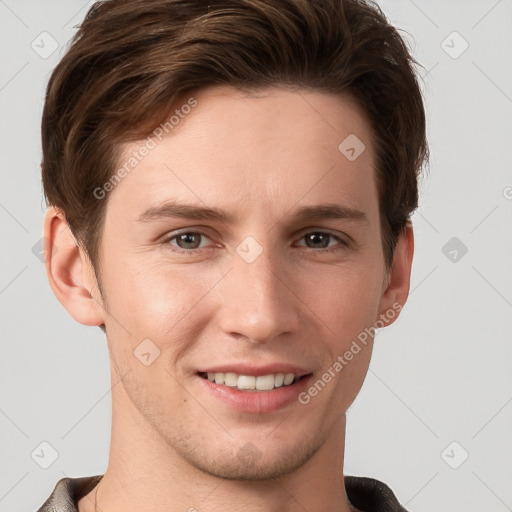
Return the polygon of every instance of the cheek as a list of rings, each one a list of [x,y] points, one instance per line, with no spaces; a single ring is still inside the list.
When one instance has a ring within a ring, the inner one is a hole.
[[[381,276],[369,267],[360,266],[349,268],[341,268],[319,271],[312,275],[302,283],[299,293],[305,298],[304,302],[329,329],[337,335],[338,344],[342,340],[346,341],[359,333],[363,329],[373,324],[377,315],[382,283]]]
[[[182,353],[190,349],[197,337],[198,315],[194,316],[194,307],[199,308],[198,299],[205,293],[197,282],[190,282],[184,273],[167,271],[134,265],[135,271],[128,271],[128,263],[123,269],[110,267],[109,282],[104,284],[107,290],[111,315],[107,327],[110,353],[118,374],[123,377],[123,385],[139,409],[148,417],[159,414],[157,404],[165,402],[170,403],[170,408],[179,406],[187,397],[176,382],[182,375],[176,375],[175,363],[179,360]]]
[[[310,289],[309,301],[315,313],[321,320],[323,331],[323,349],[320,355],[322,362],[322,370],[306,391],[303,399],[313,417],[322,417],[326,409],[328,416],[333,419],[348,410],[359,392],[364,381],[370,362],[373,345],[370,328],[374,323],[378,312],[380,283],[369,270],[359,272],[347,272],[342,274],[331,274],[331,279],[320,280],[316,283],[325,285],[322,292],[320,287]]]
[[[127,262],[123,269],[111,267],[108,282],[104,283],[108,291],[109,304],[112,316],[109,321],[123,339],[123,349],[132,351],[143,340],[147,338],[153,341],[161,351],[178,353],[195,339],[195,335],[207,320],[201,312],[208,301],[202,302],[218,280],[217,271],[213,276],[205,270],[201,273],[192,265],[169,269],[169,265],[157,264],[141,267],[140,262],[131,264]],[[128,338],[132,341],[127,343]]]

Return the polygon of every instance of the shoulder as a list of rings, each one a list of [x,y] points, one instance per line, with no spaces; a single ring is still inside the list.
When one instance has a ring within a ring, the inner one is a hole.
[[[362,512],[407,512],[405,508],[401,505],[392,490],[384,483],[375,479],[366,477],[346,476],[344,478],[347,496],[350,502]]]
[[[89,493],[101,479],[103,475],[77,478],[63,478],[57,482],[54,489],[49,497],[39,509],[37,512],[78,512],[77,503],[79,499]]]

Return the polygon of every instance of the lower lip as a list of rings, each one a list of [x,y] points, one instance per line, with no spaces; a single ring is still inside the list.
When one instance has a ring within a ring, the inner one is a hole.
[[[200,376],[197,377],[211,394],[231,407],[244,412],[253,413],[269,413],[281,409],[294,402],[298,402],[298,395],[306,389],[311,375],[307,375],[296,382],[290,385],[277,388],[267,391],[243,391],[236,388],[218,384]]]

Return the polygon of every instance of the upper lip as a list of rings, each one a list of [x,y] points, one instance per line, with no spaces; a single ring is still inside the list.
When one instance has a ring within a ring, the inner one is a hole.
[[[297,378],[311,373],[310,369],[287,363],[278,363],[263,365],[258,365],[243,363],[234,363],[232,364],[225,364],[212,366],[199,370],[199,373],[205,372],[216,373],[234,373],[239,375],[258,376],[281,373],[284,374],[294,374]]]

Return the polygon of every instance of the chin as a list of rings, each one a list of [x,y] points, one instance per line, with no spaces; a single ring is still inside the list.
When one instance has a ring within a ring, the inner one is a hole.
[[[248,442],[233,450],[229,449],[219,453],[209,453],[202,447],[191,450],[189,444],[184,451],[185,446],[175,447],[183,459],[199,470],[215,477],[228,480],[239,481],[262,481],[279,478],[295,471],[311,459],[320,447],[322,443],[318,440],[316,444],[312,442],[299,444],[295,446],[268,449],[273,453],[265,453],[252,443]]]

